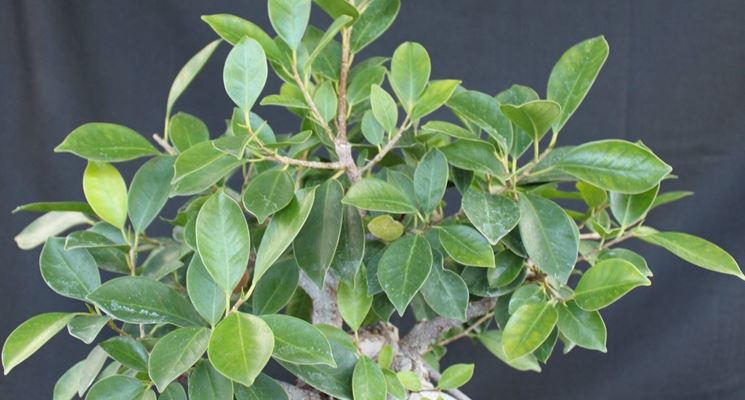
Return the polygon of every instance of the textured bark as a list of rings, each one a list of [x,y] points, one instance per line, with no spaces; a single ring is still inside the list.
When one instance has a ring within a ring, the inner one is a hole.
[[[308,295],[312,299],[313,307],[312,319],[314,324],[327,324],[338,327],[342,327],[342,321],[337,304],[337,287],[338,281],[331,273],[327,274],[324,287],[320,289],[305,273],[301,271],[300,276],[299,285]]]

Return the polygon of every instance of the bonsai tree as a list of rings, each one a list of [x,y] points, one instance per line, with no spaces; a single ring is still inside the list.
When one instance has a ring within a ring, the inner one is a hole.
[[[388,29],[398,13],[399,0],[315,0],[316,5],[334,20],[324,31],[308,25],[311,0],[268,0],[269,17],[277,38],[238,16],[220,14],[202,17],[220,38],[204,47],[179,71],[168,95],[162,134],[152,136],[157,147],[132,129],[111,123],[89,123],[74,129],[54,151],[71,153],[89,161],[83,173],[84,202],[32,203],[16,210],[45,213],[15,238],[23,250],[41,246],[41,278],[59,295],[81,301],[78,312],[52,312],[34,316],[9,334],[1,354],[6,375],[62,329],[89,345],[103,337],[84,360],[72,364],[55,385],[54,399],[155,399],[213,399],[468,399],[458,388],[472,377],[473,364],[439,365],[449,343],[468,338],[480,342],[484,349],[517,370],[540,371],[561,341],[564,354],[577,347],[605,352],[607,335],[601,311],[637,287],[651,285],[652,272],[641,255],[617,245],[631,238],[660,246],[696,266],[745,279],[735,259],[713,243],[685,233],[659,231],[645,224],[647,214],[657,207],[684,197],[690,192],[660,192],[672,169],[641,142],[600,140],[573,147],[558,145],[567,122],[589,91],[609,52],[604,37],[587,39],[566,51],[551,70],[544,98],[530,87],[515,85],[495,94],[464,88],[458,80],[431,80],[429,55],[421,45],[407,41],[389,55],[360,59],[357,54]],[[212,133],[198,117],[173,110],[179,98],[219,45],[232,47],[224,63],[224,90],[235,105],[224,129]],[[298,119],[296,133],[279,134],[257,113],[256,104],[281,107]],[[127,184],[115,164],[147,158]],[[271,358],[298,380],[277,381],[265,372]],[[283,81],[278,94],[262,93],[270,70]],[[172,227],[170,236],[148,234],[154,221]],[[399,330],[400,316],[408,313],[417,321],[413,328]],[[181,205],[176,214],[159,215],[168,201]],[[457,200],[445,205],[446,190]]]

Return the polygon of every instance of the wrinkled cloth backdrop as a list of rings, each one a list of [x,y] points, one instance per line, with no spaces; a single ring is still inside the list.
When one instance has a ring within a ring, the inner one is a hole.
[[[397,23],[363,55],[390,55],[402,40],[420,41],[430,52],[434,78],[459,78],[468,87],[495,94],[515,82],[535,87],[543,97],[550,68],[565,49],[585,38],[605,33],[611,47],[610,56],[594,88],[560,136],[562,145],[610,137],[644,141],[673,166],[680,179],[665,183],[666,189],[691,189],[697,195],[655,212],[648,223],[665,230],[685,230],[719,243],[745,265],[745,215],[742,211],[745,138],[745,3],[741,0],[598,1],[510,0],[404,0]],[[54,294],[43,282],[38,271],[38,251],[21,252],[11,238],[31,220],[33,215],[9,215],[14,205],[41,200],[80,200],[84,162],[69,154],[52,154],[52,149],[73,129],[88,120],[122,123],[148,135],[161,130],[166,97],[171,81],[184,62],[216,35],[198,17],[203,14],[234,13],[254,21],[271,32],[264,0],[200,1],[4,0],[0,6],[0,216],[1,223],[0,334],[3,340],[15,326],[31,316],[46,311],[79,310],[79,306]],[[604,313],[609,332],[607,355],[578,349],[563,357],[558,351],[542,374],[514,372],[478,345],[462,342],[452,347],[444,362],[477,362],[476,375],[464,390],[477,399],[745,399],[745,283],[734,278],[700,270],[648,245],[633,244],[646,255],[655,274],[653,287],[639,289]],[[87,354],[88,347],[62,333],[9,376],[0,377],[0,399],[48,399],[58,375]],[[222,87],[221,70],[228,46],[223,45],[175,108],[203,117],[214,133],[222,130],[232,106]],[[280,132],[296,129],[285,111],[263,107],[259,111]],[[326,25],[327,18],[315,9],[313,20]],[[265,94],[278,87],[274,79]]]

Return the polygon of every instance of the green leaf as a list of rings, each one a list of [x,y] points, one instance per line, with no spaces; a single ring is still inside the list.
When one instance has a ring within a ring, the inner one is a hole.
[[[226,58],[223,74],[223,78],[225,89],[232,101],[246,113],[251,109],[258,98],[266,82],[268,72],[265,52],[256,40],[249,38],[245,38],[235,45]]]
[[[510,150],[513,139],[513,135],[511,123],[502,113],[499,108],[499,104],[494,97],[481,92],[469,90],[465,90],[454,95],[448,100],[447,105],[453,110],[486,131],[503,149]]]
[[[118,228],[122,229],[127,219],[127,188],[124,180],[117,169],[110,164],[98,162],[89,162],[85,170],[83,178],[83,188],[86,199],[91,207],[100,218]]]
[[[77,387],[78,396],[82,398],[84,393],[85,393],[100,373],[104,364],[108,358],[108,354],[99,346],[95,346],[90,352],[83,362],[82,366],[80,367],[79,376]]]
[[[565,52],[553,68],[548,81],[547,98],[557,102],[561,107],[561,114],[559,118],[554,124],[554,132],[558,133],[576,110],[587,94],[593,84],[608,56],[609,51],[608,44],[602,35],[579,43]]]
[[[546,302],[526,304],[518,309],[509,319],[504,329],[502,340],[505,355],[510,360],[515,360],[533,352],[549,337],[557,322],[558,318],[558,314],[554,306]]]
[[[479,140],[474,140],[460,139],[440,148],[447,158],[448,162],[454,166],[466,170],[483,173],[500,177],[505,176],[505,172],[502,165],[498,160],[496,156],[496,149],[489,143]]]
[[[178,151],[183,152],[194,145],[198,143],[204,142],[209,140],[209,132],[208,128],[204,122],[198,118],[190,114],[179,112],[172,116],[169,123],[169,131],[171,140]]]
[[[677,232],[655,232],[639,236],[639,238],[647,242],[664,248],[688,262],[699,267],[716,272],[732,275],[745,280],[745,276],[742,272],[736,260],[724,250],[715,244],[703,239],[689,234]]]
[[[299,269],[293,257],[288,257],[272,266],[258,283],[252,296],[252,312],[257,315],[272,314],[277,312],[287,305],[290,300],[299,281]]]
[[[671,192],[660,193],[656,198],[651,208],[655,208],[684,198],[692,195],[695,193],[688,191],[673,191]]]
[[[94,259],[85,249],[64,250],[65,239],[53,237],[48,239],[42,250],[39,263],[42,276],[47,285],[60,295],[80,300],[85,300],[86,296],[101,285],[100,275]]]
[[[125,276],[110,280],[88,295],[88,300],[94,303],[113,318],[134,324],[169,323],[179,326],[190,326],[201,325],[203,322],[199,315],[190,303],[179,292],[165,284],[146,277]]]
[[[474,364],[454,364],[446,369],[442,374],[437,386],[438,389],[443,390],[448,390],[455,389],[464,385],[471,379],[474,369]]]
[[[222,375],[208,361],[202,361],[191,372],[188,379],[188,398],[191,400],[232,400],[234,396],[233,382]]]
[[[577,345],[581,347],[602,352],[607,352],[606,343],[607,334],[605,324],[599,312],[595,311],[586,311],[578,307],[573,300],[557,307],[559,317],[557,325],[562,334],[568,339]]]
[[[347,97],[349,104],[353,106],[369,98],[372,85],[378,85],[382,84],[387,70],[383,67],[378,65],[370,65],[354,73],[350,72],[349,85],[347,89]]]
[[[28,358],[42,346],[65,327],[76,314],[70,313],[64,313],[55,312],[41,314],[31,318],[20,325],[10,333],[5,342],[2,351],[2,362],[5,376],[12,371],[13,368]]]
[[[562,208],[550,200],[527,194],[522,194],[519,199],[521,218],[519,222],[520,234],[527,253],[539,268],[562,283],[566,283],[574,267],[579,246],[579,233],[575,224]]]
[[[207,328],[179,328],[163,336],[155,345],[151,353],[148,366],[149,376],[160,391],[164,390],[173,381],[192,367],[202,356],[206,350],[209,342],[210,332]]]
[[[330,121],[335,117],[337,111],[338,101],[336,93],[332,83],[330,81],[326,81],[318,87],[314,95],[313,100],[323,120],[328,123]]]
[[[517,204],[512,200],[506,196],[492,195],[472,190],[468,190],[464,195],[462,201],[462,207],[468,219],[481,234],[485,236],[491,245],[495,245],[518,224],[520,217],[520,210]]]
[[[521,371],[529,371],[540,372],[541,368],[535,356],[531,353],[513,360],[508,359],[504,351],[502,341],[502,332],[494,330],[483,332],[478,336],[480,342],[496,357],[507,364],[511,367]]]
[[[203,191],[211,186],[224,177],[234,169],[244,162],[215,148],[212,142],[202,142],[191,147],[177,157],[174,167],[175,173],[173,180],[174,187],[172,195],[192,195]]]
[[[92,222],[86,215],[78,212],[55,211],[51,211],[39,217],[21,231],[14,239],[19,248],[26,250],[32,249],[44,243],[49,238],[64,232],[73,227],[78,225]]]
[[[293,50],[297,50],[305,33],[309,21],[311,9],[311,0],[269,0],[268,5],[268,11],[271,24],[274,29],[286,44]]]
[[[350,4],[347,0],[314,0],[315,3],[321,8],[330,16],[335,19],[339,18],[340,16],[345,15],[349,16],[355,19],[359,16],[359,13],[354,5]]]
[[[272,356],[277,359],[299,365],[326,364],[332,367],[336,367],[329,342],[320,330],[306,321],[291,316],[274,314],[262,316],[263,321],[267,324],[273,333],[274,339],[274,347]]]
[[[431,81],[419,98],[417,99],[412,111],[412,120],[417,120],[432,113],[444,105],[452,96],[458,86],[460,85],[461,81],[457,80],[438,80],[434,81]]]
[[[255,215],[259,222],[263,223],[269,215],[273,214],[287,206],[293,198],[294,194],[294,183],[290,174],[286,171],[275,169],[271,169],[261,173],[250,180],[243,193],[242,200],[244,205],[248,211]]]
[[[324,51],[341,29],[348,25],[353,19],[353,18],[347,15],[341,15],[335,19],[331,25],[327,29],[320,38],[310,54],[307,57],[304,62],[305,68],[312,66],[319,55]],[[311,46],[306,44],[307,48]],[[306,41],[308,40],[306,36]]]
[[[52,399],[55,400],[71,400],[77,395],[77,387],[79,379],[79,374],[84,362],[80,361],[67,370],[57,381],[54,387]]]
[[[232,45],[236,45],[245,37],[249,37],[260,43],[266,54],[272,61],[280,61],[280,52],[273,40],[267,33],[258,26],[251,22],[239,17],[228,14],[215,14],[213,15],[205,15],[201,17],[218,35]]]
[[[543,287],[534,283],[521,286],[513,292],[509,299],[508,310],[509,314],[514,314],[522,305],[531,304],[541,303],[546,301],[546,296]]]
[[[365,232],[362,217],[359,211],[355,207],[349,206],[344,206],[342,226],[338,245],[331,264],[331,267],[340,278],[351,281],[357,272],[362,262],[365,251]]]
[[[539,99],[538,94],[530,87],[519,85],[512,85],[511,87],[501,92],[495,97],[500,104],[507,104],[518,105]],[[512,123],[513,135],[513,142],[509,153],[514,157],[518,157],[524,153],[530,146],[533,140],[531,136],[524,130]]]
[[[421,379],[415,372],[406,370],[404,371],[400,371],[396,374],[398,378],[401,383],[407,390],[416,392],[422,389]]]
[[[473,228],[465,225],[454,225],[443,225],[438,227],[438,232],[440,243],[447,254],[455,261],[463,265],[479,267],[484,267],[491,268],[495,266],[494,252],[486,238]]]
[[[519,275],[523,269],[524,259],[516,255],[509,250],[505,249],[495,255],[495,268],[487,270],[487,279],[490,287],[495,288],[501,288],[513,282]]]
[[[148,369],[148,361],[149,355],[142,343],[130,337],[124,336],[118,336],[109,339],[99,344],[102,349],[108,353],[110,357],[124,366],[139,371],[146,372]]]
[[[299,266],[318,287],[322,287],[328,269],[332,261],[338,245],[343,215],[339,212],[342,206],[341,201],[344,194],[342,185],[337,180],[328,180],[317,188],[313,206],[305,223],[293,243],[293,252]]]
[[[382,371],[386,380],[387,393],[389,397],[395,400],[406,400],[406,390],[399,379],[397,375],[392,371],[387,369],[383,369]]]
[[[421,289],[421,292],[427,304],[437,313],[445,317],[462,321],[466,321],[466,311],[468,306],[469,296],[468,287],[461,277],[456,273],[447,269],[443,269],[442,262],[442,256],[438,252],[434,252],[434,260],[431,272]]]
[[[394,219],[388,214],[383,214],[371,219],[367,226],[370,233],[380,239],[387,241],[394,241],[403,235],[405,229],[404,225]]]
[[[171,187],[170,186],[174,173],[175,158],[170,156],[161,156],[150,160],[140,167],[132,179],[128,195],[128,214],[135,232],[140,233],[144,231],[160,212],[168,199]]]
[[[185,391],[183,387],[180,383],[175,382],[168,385],[158,398],[158,400],[187,400],[187,396]]]
[[[183,93],[205,65],[220,43],[220,40],[215,40],[207,45],[193,56],[181,69],[176,76],[169,91],[166,110],[166,122],[169,119],[173,106],[177,100]]]
[[[379,366],[367,356],[362,356],[357,362],[354,369],[352,383],[352,388],[354,399],[375,400],[386,400],[387,391],[386,386],[386,380]]]
[[[139,400],[142,395],[145,391],[145,387],[142,382],[135,378],[123,375],[115,375],[103,379],[95,383],[91,388],[85,400]]]
[[[236,400],[288,400],[288,396],[282,387],[272,378],[265,374],[261,373],[257,377],[252,386],[248,387],[240,385],[234,385]]]
[[[54,149],[55,152],[69,152],[90,161],[107,162],[121,162],[157,154],[158,152],[145,138],[135,131],[124,126],[107,123],[87,123],[77,128],[70,133],[61,144]]]
[[[338,288],[338,297],[337,299],[339,311],[343,319],[352,330],[356,332],[363,323],[372,305],[373,297],[368,294],[367,275],[366,269],[363,266],[358,270],[353,282],[340,281]]]
[[[626,227],[635,223],[645,217],[647,213],[651,208],[659,190],[659,185],[645,192],[637,194],[627,194],[612,192],[610,194],[610,208],[614,216],[622,227]]]
[[[242,211],[238,203],[226,194],[220,191],[209,198],[201,208],[196,223],[196,233],[197,247],[205,268],[218,286],[227,294],[231,293],[242,277],[248,265],[250,249],[250,238],[248,226]]]
[[[647,149],[630,142],[619,140],[603,140],[588,143],[575,147],[556,164],[556,168],[568,173],[577,178],[592,184],[600,188],[615,192],[632,194],[644,192],[653,188],[673,169]]]
[[[370,101],[373,114],[381,126],[389,133],[395,131],[398,120],[398,108],[393,98],[383,89],[377,84],[371,84]]]
[[[431,271],[433,260],[432,252],[428,241],[420,236],[415,235],[403,237],[392,243],[385,251],[379,262],[378,271],[378,279],[383,289],[398,311],[399,315],[403,315],[404,311],[415,295],[423,285]]]
[[[12,210],[13,214],[20,212],[42,212],[44,213],[54,211],[66,211],[93,214],[93,211],[87,203],[83,202],[75,202],[72,201],[68,202],[38,202],[30,203],[19,206]]]
[[[298,191],[290,204],[272,218],[265,231],[260,245],[257,252],[253,281],[257,283],[266,272],[285,251],[291,244],[304,224],[308,217],[313,206],[315,195],[315,188],[311,188]]]
[[[251,386],[270,358],[275,344],[274,336],[269,325],[260,318],[253,315],[237,312],[233,312],[215,327],[212,333],[208,348],[209,359],[216,370],[230,379],[247,386]]]
[[[580,308],[590,311],[601,309],[611,304],[634,288],[641,286],[648,286],[652,283],[631,263],[622,259],[609,259],[597,263],[583,274],[575,289],[575,301]]]
[[[601,252],[597,257],[597,261],[615,258],[621,258],[631,263],[643,274],[648,277],[654,276],[653,274],[644,258],[638,254],[630,250],[622,248],[610,248]]]
[[[201,257],[196,253],[191,259],[186,276],[186,285],[188,294],[191,301],[198,313],[213,326],[217,324],[225,312],[227,300],[224,291],[212,278],[202,262]]]
[[[81,340],[86,344],[92,343],[106,324],[107,324],[110,318],[106,316],[90,315],[78,315],[71,320],[67,325],[68,333],[72,336]]]
[[[363,210],[387,212],[400,214],[413,213],[417,211],[404,193],[395,186],[391,184],[376,178],[364,178],[353,185],[342,200],[343,204],[351,205]]]
[[[394,92],[401,103],[403,108],[409,113],[413,110],[415,103],[426,87],[431,73],[431,65],[429,56],[426,50],[421,44],[413,42],[404,42],[394,52],[391,62],[390,82]]]
[[[502,113],[516,125],[529,134],[534,141],[539,141],[548,131],[560,115],[561,109],[559,104],[550,100],[535,100],[519,105],[504,104],[499,107]]]
[[[469,139],[473,140],[479,138],[474,133],[453,123],[442,121],[429,121],[420,128],[420,134],[441,134],[458,139]]]
[[[418,207],[423,213],[428,214],[434,210],[439,204],[445,192],[448,179],[448,163],[443,153],[436,149],[428,151],[418,164],[414,173],[414,188]]]
[[[87,230],[83,231],[77,231],[70,234],[64,239],[64,250],[87,249],[91,249],[112,248],[117,247],[125,251],[129,247],[124,240],[120,233],[119,236],[120,242],[114,242],[106,236],[100,233],[95,232],[91,230]],[[114,227],[105,223],[100,223],[107,225],[116,231]]]
[[[400,6],[400,0],[371,0],[367,6],[355,22],[351,40],[351,49],[353,53],[357,53],[381,36],[391,25],[397,16]]]
[[[585,182],[577,182],[575,186],[579,192],[582,198],[587,204],[590,208],[600,208],[606,206],[608,199],[608,195],[606,191]]]

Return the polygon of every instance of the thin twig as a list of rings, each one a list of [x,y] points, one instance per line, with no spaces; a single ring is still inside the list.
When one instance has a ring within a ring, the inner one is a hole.
[[[387,155],[390,151],[394,149],[396,145],[403,135],[403,134],[410,126],[410,120],[408,114],[398,131],[378,153],[376,156],[360,169],[360,173],[362,174],[370,170]]]
[[[480,318],[462,332],[457,335],[448,338],[441,341],[436,344],[438,346],[445,346],[467,336],[477,328],[486,322],[494,316],[494,312],[489,312]]]
[[[315,103],[298,71],[296,57],[293,57],[292,68],[291,74],[295,82],[303,94],[304,98],[310,109],[313,116],[325,131],[330,140],[334,140],[335,136],[329,125],[322,117]]]
[[[159,136],[158,134],[154,133],[152,137],[156,143],[162,147],[168,154],[172,155],[176,155],[177,151],[169,144],[167,140]]]

